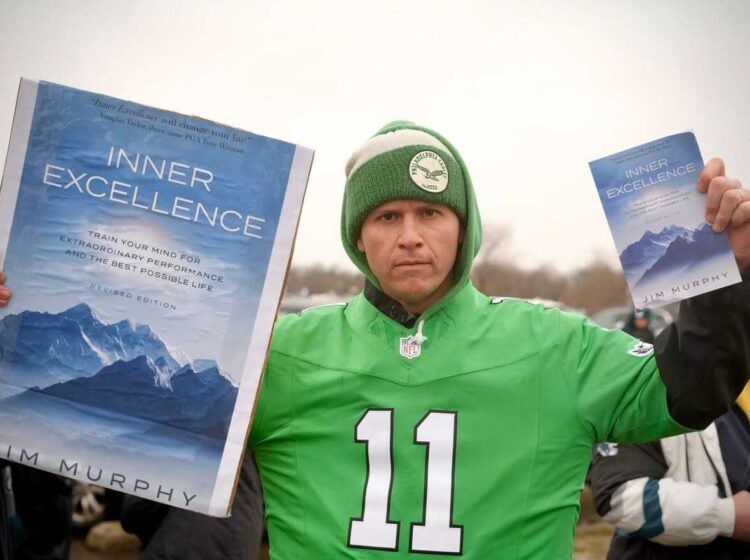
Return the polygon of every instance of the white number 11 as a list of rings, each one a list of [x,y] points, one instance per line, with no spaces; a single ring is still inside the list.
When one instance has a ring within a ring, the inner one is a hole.
[[[416,426],[413,443],[427,445],[423,519],[422,523],[411,523],[410,552],[424,552],[461,555],[462,551],[463,527],[451,524],[453,501],[453,483],[455,458],[457,413],[448,411],[430,411]],[[367,444],[367,477],[364,490],[362,517],[350,521],[348,545],[352,547],[397,551],[400,523],[388,519],[393,478],[393,409],[369,409],[357,423],[355,442]]]

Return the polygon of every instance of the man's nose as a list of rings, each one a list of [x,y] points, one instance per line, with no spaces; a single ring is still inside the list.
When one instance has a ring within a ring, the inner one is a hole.
[[[406,249],[412,249],[421,247],[423,244],[423,240],[417,220],[407,215],[403,220],[398,241],[399,247]]]

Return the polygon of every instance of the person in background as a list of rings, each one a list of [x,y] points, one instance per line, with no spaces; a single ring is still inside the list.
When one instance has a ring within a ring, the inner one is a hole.
[[[623,328],[623,330],[632,336],[642,341],[650,344],[654,342],[655,337],[651,327],[652,315],[650,310],[641,310],[633,309],[626,322]]]
[[[676,436],[649,443],[631,445],[601,444],[594,454],[590,474],[590,481],[598,513],[617,528],[606,560],[750,560],[750,425],[747,420],[750,409],[750,385],[748,385],[732,408],[703,431]]]

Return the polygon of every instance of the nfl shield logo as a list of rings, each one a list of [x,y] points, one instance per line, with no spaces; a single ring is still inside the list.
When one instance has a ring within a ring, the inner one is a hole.
[[[400,338],[400,354],[410,360],[419,357],[421,353],[421,345],[415,341],[415,337],[409,336],[410,337]]]

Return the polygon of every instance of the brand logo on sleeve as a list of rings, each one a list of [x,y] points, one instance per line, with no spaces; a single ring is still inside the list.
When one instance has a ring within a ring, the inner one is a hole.
[[[604,442],[597,445],[597,452],[600,456],[605,457],[610,457],[618,455],[618,445],[619,444],[615,443]]]
[[[638,357],[645,357],[653,352],[653,345],[645,342],[639,342],[629,350],[628,354]]]

